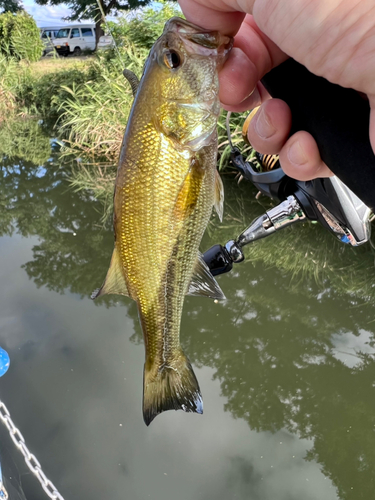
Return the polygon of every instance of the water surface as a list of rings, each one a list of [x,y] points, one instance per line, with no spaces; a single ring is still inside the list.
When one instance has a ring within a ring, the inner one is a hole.
[[[144,350],[135,304],[129,299],[112,296],[93,302],[88,297],[104,278],[112,252],[113,236],[110,223],[101,224],[102,208],[89,191],[73,192],[67,182],[71,165],[60,162],[57,149],[40,127],[22,125],[15,138],[2,139],[0,146],[0,346],[10,352],[11,368],[0,380],[0,394],[30,448],[66,500],[112,499],[153,500],[246,500],[354,500],[374,498],[375,472],[375,286],[374,253],[370,245],[357,249],[345,248],[317,225],[301,225],[262,241],[248,250],[246,262],[218,280],[228,299],[219,305],[208,299],[187,297],[181,327],[182,344],[192,362],[203,393],[204,416],[171,411],[158,416],[148,429],[144,424],[141,411]],[[238,187],[231,176],[225,176],[226,217],[222,226],[213,218],[201,248],[235,237],[254,217],[270,206],[268,200],[254,201],[255,192],[244,182]],[[10,499],[41,500],[45,495],[0,423],[0,458]]]

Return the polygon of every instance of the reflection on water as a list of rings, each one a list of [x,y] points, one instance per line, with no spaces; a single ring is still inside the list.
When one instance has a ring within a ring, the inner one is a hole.
[[[59,161],[58,151],[39,127],[32,126],[23,133],[34,146],[28,159],[27,148],[19,139],[16,157],[3,147],[0,174],[0,247],[1,251],[0,272],[9,289],[0,295],[0,344],[12,355],[12,369],[0,382],[1,396],[7,399],[23,430],[42,418],[46,429],[32,439],[35,451],[49,466],[55,483],[61,485],[68,499],[110,498],[203,499],[239,498],[244,499],[373,499],[375,475],[375,358],[374,254],[370,245],[355,250],[342,246],[317,225],[302,225],[285,231],[248,249],[247,261],[218,280],[228,299],[223,304],[187,296],[181,331],[183,346],[196,368],[203,392],[206,414],[202,417],[169,412],[159,417],[148,430],[142,425],[141,406],[143,347],[135,304],[126,298],[106,297],[94,304],[87,299],[105,276],[113,245],[112,229],[101,225],[101,206],[88,191],[73,192],[65,181],[70,170]],[[202,247],[233,238],[263,209],[247,184],[236,185],[231,176],[226,176],[226,217],[221,227],[213,218]],[[41,498],[40,491],[23,471],[21,475],[27,499]],[[86,452],[92,444],[101,456]],[[63,455],[64,442],[70,455]],[[17,400],[11,400],[17,387]]]

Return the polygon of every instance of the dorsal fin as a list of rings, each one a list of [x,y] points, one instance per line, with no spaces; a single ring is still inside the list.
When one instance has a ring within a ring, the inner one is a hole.
[[[124,275],[122,271],[122,266],[119,253],[115,244],[114,250],[112,256],[110,265],[103,285],[92,293],[91,298],[94,299],[105,294],[117,294],[122,295],[129,296],[126,284]]]
[[[130,83],[133,95],[134,98],[136,94],[139,84],[139,80],[135,73],[130,70],[126,68],[123,70],[123,74],[124,76],[127,80]]]
[[[221,300],[225,300],[226,298],[219,285],[211,273],[207,265],[203,259],[203,255],[199,252],[195,265],[192,278],[188,288],[187,295],[198,296],[203,296],[215,299]]]

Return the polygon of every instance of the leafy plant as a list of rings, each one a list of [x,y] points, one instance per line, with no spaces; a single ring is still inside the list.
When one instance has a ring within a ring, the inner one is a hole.
[[[106,59],[106,54],[99,54],[98,59],[92,63],[90,70],[94,80],[68,88],[67,86],[62,89],[70,94],[62,103],[59,111],[61,132],[65,134],[68,151],[74,150],[80,155],[105,157],[112,164],[117,160],[125,127],[133,100],[133,96],[129,84],[122,75],[123,63],[116,58],[103,63]],[[123,53],[123,59],[125,66],[140,76],[147,53],[145,49],[140,49],[131,44]]]
[[[5,120],[10,118],[15,114],[20,112],[20,109],[18,97],[18,93],[20,89],[24,84],[30,74],[29,68],[27,65],[20,66],[17,60],[0,52],[0,124]]]
[[[62,103],[66,101],[70,94],[69,88],[73,88],[88,81],[88,75],[86,71],[78,67],[72,67],[55,73],[49,73],[35,78],[32,76],[26,80],[17,93],[19,99],[28,112],[40,115],[46,118],[57,118],[58,112]]]
[[[175,16],[183,17],[182,13],[178,5],[173,2],[165,1],[167,2],[159,2],[161,8],[157,9],[151,7],[143,9],[137,12],[132,12],[131,15],[120,17],[117,23],[109,23],[111,32],[119,46],[126,46],[129,42],[135,45],[139,48],[143,48],[150,50],[155,41],[162,33],[164,26],[168,19]]]
[[[20,11],[15,14],[8,12],[0,15],[0,51],[8,57],[13,57],[20,60],[37,61],[41,57],[43,50],[43,44],[40,38],[40,32],[33,18],[24,11]],[[25,34],[27,34],[27,41],[25,41]]]
[[[51,144],[49,135],[37,120],[30,118],[7,120],[0,129],[0,157],[4,155],[8,158],[24,159],[37,165],[42,165],[48,161],[51,155]]]

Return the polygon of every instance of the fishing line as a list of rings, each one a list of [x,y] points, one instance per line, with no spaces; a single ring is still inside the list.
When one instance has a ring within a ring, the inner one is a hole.
[[[106,19],[106,17],[104,11],[100,2],[100,0],[97,0],[97,3],[99,7],[99,9],[102,15],[105,25],[111,36],[114,43],[117,54],[123,67],[125,67],[125,65],[120,53],[115,39],[112,34],[112,30],[110,28]]]

